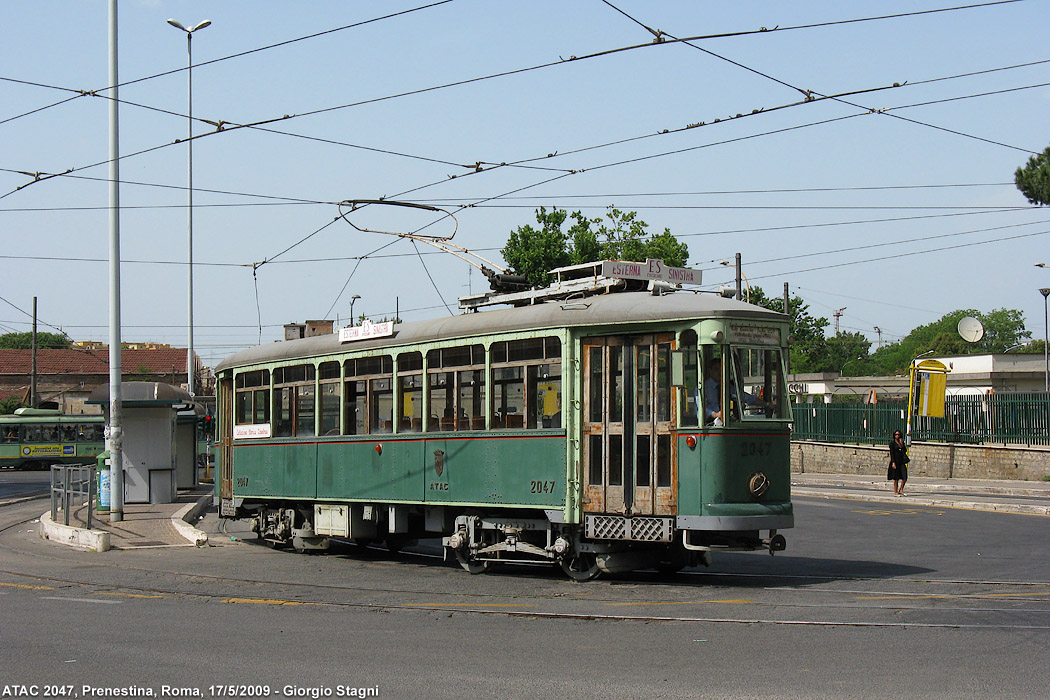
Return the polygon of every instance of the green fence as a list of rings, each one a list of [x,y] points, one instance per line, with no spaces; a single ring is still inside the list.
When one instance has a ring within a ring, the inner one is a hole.
[[[911,434],[913,441],[933,441],[972,444],[994,443],[1032,445],[1050,445],[1050,394],[1043,392],[1026,393],[1000,393],[987,396],[950,396],[946,398],[945,416],[941,418],[914,417]],[[887,444],[895,430],[906,430],[907,402],[885,402],[873,405],[859,404],[796,404],[792,406],[794,421],[793,439],[866,444]]]

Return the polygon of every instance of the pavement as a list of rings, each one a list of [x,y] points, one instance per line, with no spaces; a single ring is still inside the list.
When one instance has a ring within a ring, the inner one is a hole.
[[[50,509],[40,517],[40,534],[43,539],[81,549],[103,552],[112,549],[138,549],[154,547],[189,546],[207,547],[208,534],[194,527],[204,512],[212,507],[213,493],[211,485],[204,484],[199,488],[179,491],[176,501],[172,503],[144,504],[124,504],[123,520],[112,523],[110,513],[92,513],[91,528],[87,524],[87,506],[71,508],[69,526],[64,524],[64,516],[60,511],[52,521]]]
[[[819,498],[889,503],[1035,515],[1050,516],[1050,482],[943,479],[916,477],[908,481],[902,497],[894,495],[891,481],[868,475],[792,473],[792,498]],[[52,522],[49,511],[41,517],[41,536],[50,541],[83,549],[99,551],[178,546],[207,546],[208,535],[194,526],[206,512],[214,512],[212,489],[208,484],[197,489],[180,491],[176,502],[161,504],[125,504],[122,522],[112,523],[108,514],[95,514],[91,529],[85,524],[86,510],[82,506],[71,513],[70,527],[63,525],[61,513],[57,522]]]

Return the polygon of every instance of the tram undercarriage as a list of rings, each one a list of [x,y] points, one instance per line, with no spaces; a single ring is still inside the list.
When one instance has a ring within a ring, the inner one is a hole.
[[[689,566],[709,565],[713,551],[750,551],[766,549],[771,555],[786,548],[785,538],[772,528],[764,539],[759,531],[704,531],[675,529],[673,518],[631,517],[612,514],[586,515],[584,524],[560,524],[543,518],[477,513],[449,515],[443,507],[414,508],[409,506],[392,505],[287,503],[278,506],[260,505],[254,510],[238,509],[238,516],[250,518],[259,539],[274,547],[290,546],[299,553],[327,551],[333,538],[365,544],[383,542],[394,552],[420,538],[441,536],[442,549],[471,574],[483,573],[495,564],[509,562],[557,564],[568,577],[583,582],[603,574],[653,568],[667,575]]]

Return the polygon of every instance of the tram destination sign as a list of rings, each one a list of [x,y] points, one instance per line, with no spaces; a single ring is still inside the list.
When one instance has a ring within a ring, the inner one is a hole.
[[[697,269],[673,267],[665,264],[662,260],[654,259],[649,259],[645,262],[603,261],[601,275],[608,277],[626,279],[651,280],[657,280],[675,284],[693,284],[698,285],[702,283],[702,271]]]
[[[393,335],[393,322],[389,321],[380,323],[376,323],[366,320],[359,326],[352,326],[344,327],[339,329],[339,337],[340,343],[343,343],[368,339],[386,337]]]

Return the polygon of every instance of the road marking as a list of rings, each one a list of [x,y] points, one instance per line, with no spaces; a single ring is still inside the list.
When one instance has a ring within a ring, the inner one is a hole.
[[[223,603],[236,604],[253,604],[276,605],[297,605],[314,604],[301,601],[295,601],[279,599],[240,598],[230,598],[222,601]]]
[[[54,590],[54,587],[44,586],[40,586],[23,584],[9,583],[0,582],[0,586],[4,586],[23,589],[36,590]]]
[[[57,600],[75,602],[80,602],[100,604],[120,604],[124,601],[114,600],[104,600],[88,598],[58,597],[56,596],[48,596],[42,598],[46,600]]]
[[[486,603],[476,602],[474,603],[424,603],[416,604],[408,603],[409,606],[418,605],[428,607],[516,607],[514,608],[539,607],[535,604],[501,603]]]
[[[137,594],[114,592],[100,592],[99,595],[118,596],[131,598],[148,599],[157,599],[165,597],[160,595],[153,595]]]
[[[698,605],[715,603],[724,604],[748,604],[753,601],[746,599],[729,599],[725,600],[687,601],[649,601],[627,602],[604,603],[608,606],[625,606],[648,605]]]

